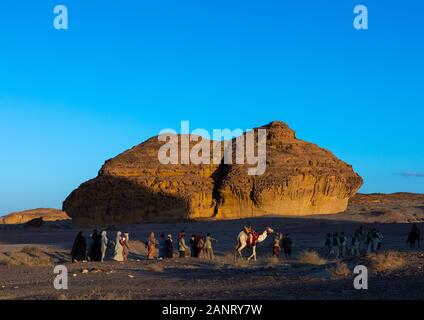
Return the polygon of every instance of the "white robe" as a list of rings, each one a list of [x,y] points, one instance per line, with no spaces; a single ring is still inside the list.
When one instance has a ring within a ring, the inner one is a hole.
[[[118,232],[116,237],[115,244],[115,248],[113,260],[118,261],[122,261],[124,260],[123,255],[123,247],[120,242],[121,234],[121,232]]]

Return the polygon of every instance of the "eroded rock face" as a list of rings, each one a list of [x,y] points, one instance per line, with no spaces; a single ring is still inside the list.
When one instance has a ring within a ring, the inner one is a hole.
[[[295,132],[282,122],[273,122],[261,128],[267,129],[267,167],[265,173],[259,176],[248,176],[247,171],[248,165],[204,164],[197,165],[191,164],[161,164],[158,159],[158,151],[165,142],[160,142],[156,136],[104,163],[97,177],[84,183],[70,194],[63,204],[63,208],[73,219],[74,223],[85,225],[121,223],[135,223],[151,220],[167,220],[208,218],[227,219],[267,215],[296,215],[334,213],[345,211],[349,197],[354,195],[362,183],[362,179],[353,171],[351,166],[338,159],[328,151],[313,144],[296,139]],[[190,151],[196,143],[192,143],[188,147]]]
[[[362,179],[353,170],[351,166],[338,159],[330,152],[313,144],[297,139],[295,133],[284,123],[277,121],[261,128],[267,129],[267,169],[263,175],[255,176],[250,176],[243,174],[247,169],[247,165],[230,165],[226,176],[222,179],[219,191],[217,217],[228,218],[256,216],[269,214],[292,215],[324,214],[341,212],[346,209],[349,198],[354,195],[362,183]]]

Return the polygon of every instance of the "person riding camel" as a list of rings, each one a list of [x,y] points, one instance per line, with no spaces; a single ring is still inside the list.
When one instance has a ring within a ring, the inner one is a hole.
[[[243,228],[244,232],[247,234],[252,233],[252,226],[250,225],[245,225]]]
[[[254,239],[253,240],[254,235],[254,231],[251,225],[250,224],[243,226],[243,230],[248,236],[248,243],[252,244]]]

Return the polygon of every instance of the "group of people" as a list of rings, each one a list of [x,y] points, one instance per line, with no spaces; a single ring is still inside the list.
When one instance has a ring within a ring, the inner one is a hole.
[[[365,234],[362,226],[354,232],[351,238],[350,245],[350,251],[351,255],[359,255],[363,252],[370,253],[374,253],[380,251],[383,246],[383,240],[384,238],[382,232],[376,228],[371,229]],[[346,256],[348,249],[348,238],[343,232],[341,233],[327,234],[324,240],[324,245],[328,257],[333,256],[337,258]],[[407,238],[406,242],[410,247],[412,249],[416,248],[416,244],[420,248],[420,230],[416,224],[413,224]]]
[[[85,237],[82,231],[78,232],[72,247],[71,254],[73,262],[84,261],[103,261],[107,260],[122,261],[127,261],[130,249],[128,232],[117,232],[114,240],[108,239],[106,229],[100,233],[95,229],[88,237]],[[359,255],[364,252],[370,253],[380,251],[383,246],[383,233],[376,228],[374,228],[365,233],[361,225],[349,238],[344,232],[331,234],[327,233],[323,244],[328,258],[333,257],[337,259],[346,256],[349,251],[351,255]],[[186,257],[203,258],[213,260],[214,256],[213,243],[218,241],[209,233],[205,236],[198,234],[193,234],[187,244],[185,231],[181,230],[178,235],[177,249],[180,257]],[[152,231],[144,243],[147,248],[147,259],[162,259],[174,257],[174,242],[171,234],[161,234],[158,241]],[[275,233],[273,244],[272,253],[273,257],[278,257],[282,248],[283,253],[286,258],[291,258],[293,242],[289,234]],[[413,224],[409,233],[406,243],[410,245],[410,248],[420,247],[420,230],[416,224]]]
[[[189,256],[197,258],[204,258],[212,260],[214,259],[213,243],[218,241],[209,233],[205,237],[200,234],[193,234],[189,241],[189,245],[187,245],[185,238],[186,235],[184,230],[181,230],[178,236],[178,245],[179,257],[187,257]]]
[[[78,233],[74,241],[71,252],[72,262],[87,261],[102,261],[106,260],[127,261],[130,247],[129,246],[129,232],[121,233],[119,230],[116,234],[115,240],[109,240],[107,237],[107,233],[105,230],[100,233],[100,235],[96,229],[86,238],[81,231]]]
[[[74,241],[71,252],[72,262],[91,261],[103,261],[107,260],[122,261],[127,261],[130,248],[129,243],[129,232],[122,233],[119,230],[116,234],[115,240],[111,240],[107,238],[107,231],[102,231],[100,235],[97,230],[95,230],[86,238],[81,230],[78,234]],[[178,249],[180,258],[189,256],[199,258],[214,259],[213,243],[218,241],[208,233],[205,238],[203,235],[192,235],[188,246],[185,241],[185,232],[183,229],[178,235]],[[173,258],[174,254],[174,247],[172,235],[168,234],[165,239],[165,234],[161,234],[158,241],[156,238],[154,232],[151,232],[146,241],[142,241],[146,247],[148,259],[158,259]]]
[[[361,225],[354,233],[350,238],[350,247],[349,244],[349,238],[344,232],[331,234],[327,233],[323,243],[328,257],[333,257],[337,259],[340,257],[346,257],[349,248],[351,255],[360,255],[364,250],[368,253],[381,251],[383,244],[383,240],[384,238],[382,232],[376,228],[370,229],[366,235]]]
[[[276,233],[275,234],[273,243],[273,247],[272,254],[275,257],[279,257],[279,254],[282,247],[284,255],[287,258],[291,258],[293,242],[289,235],[290,234]]]

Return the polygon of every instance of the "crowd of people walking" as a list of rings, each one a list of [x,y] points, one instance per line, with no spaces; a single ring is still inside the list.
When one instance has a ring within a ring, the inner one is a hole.
[[[197,258],[204,258],[212,260],[214,259],[213,243],[218,241],[209,233],[205,237],[200,234],[193,234],[190,238],[188,246],[185,239],[186,235],[183,229],[178,235],[178,245],[179,257],[187,257],[189,256]]]
[[[77,234],[72,247],[71,254],[73,262],[84,261],[103,261],[107,260],[122,261],[127,261],[129,256],[130,248],[129,233],[125,232],[117,231],[114,239],[109,239],[105,230],[100,233],[95,228],[89,236],[85,237],[82,231]],[[343,232],[339,233],[327,233],[323,242],[327,258],[342,258],[348,255],[357,256],[363,253],[374,253],[382,250],[384,237],[382,232],[376,228],[371,229],[365,234],[363,227],[359,227],[350,237]],[[192,234],[189,240],[186,242],[186,232],[182,230],[178,233],[176,246],[179,258],[190,257],[213,260],[214,258],[214,252],[213,247],[217,240],[209,233],[205,236],[201,234]],[[140,241],[145,245],[148,259],[165,259],[174,257],[174,241],[172,235],[160,234],[159,239],[156,239],[154,232],[151,232],[145,241]],[[289,234],[275,233],[273,241],[272,254],[275,257],[279,257],[281,250],[286,258],[290,258],[292,254],[293,241]],[[416,224],[413,224],[407,238],[406,243],[413,249],[420,246],[420,230]]]
[[[382,232],[378,229],[374,228],[365,233],[363,227],[359,227],[353,234],[351,237],[347,236],[344,232],[331,234],[329,233],[325,236],[323,245],[328,258],[333,257],[335,258],[344,257],[349,253],[354,256],[360,255],[362,253],[375,253],[382,250],[384,237]],[[420,248],[420,231],[416,224],[413,224],[409,233],[406,243],[410,245],[410,248],[415,248],[417,243]]]
[[[72,262],[85,261],[103,261],[108,260],[123,261],[127,261],[130,249],[129,244],[129,232],[121,233],[119,230],[116,234],[115,240],[108,239],[106,231],[102,231],[100,235],[96,229],[86,238],[81,231],[78,233],[74,241],[71,252]]]
[[[350,252],[351,255],[359,255],[364,252],[368,253],[377,252],[381,250],[383,246],[383,240],[384,238],[382,232],[376,228],[374,228],[365,233],[362,226],[355,231],[351,237],[350,237],[343,232],[340,233],[326,234],[323,244],[328,258],[333,257],[337,259],[340,257],[345,257]]]
[[[106,230],[102,231],[100,235],[96,229],[87,237],[84,236],[82,230],[78,233],[74,241],[71,252],[72,262],[87,261],[103,261],[108,260],[121,261],[127,261],[130,250],[129,237],[129,233],[118,231],[114,240],[108,239]],[[202,258],[212,260],[214,259],[213,243],[218,241],[208,233],[205,238],[202,234],[193,234],[190,239],[188,245],[185,240],[185,232],[183,229],[178,235],[177,249],[179,253],[179,257],[189,257]],[[146,240],[141,242],[145,245],[147,252],[147,259],[162,259],[174,257],[174,242],[171,233],[166,236],[162,233],[157,240],[153,231],[151,232]]]

